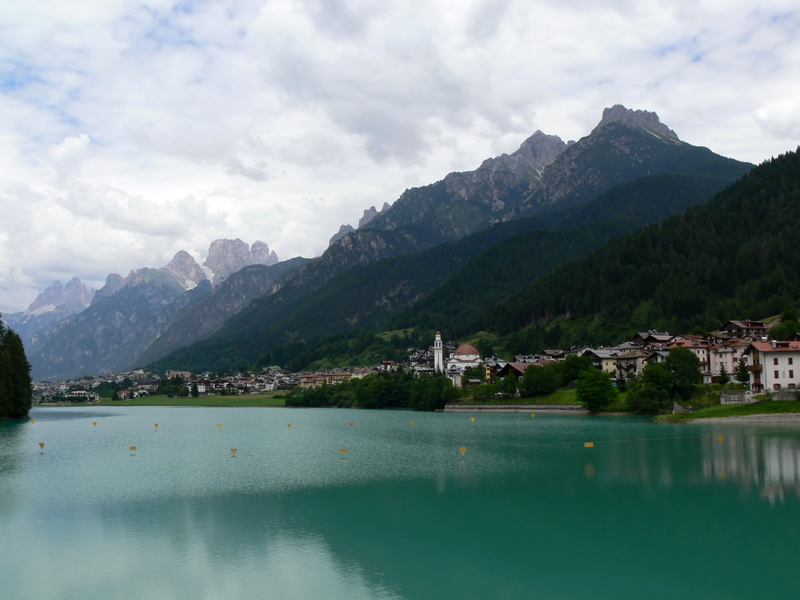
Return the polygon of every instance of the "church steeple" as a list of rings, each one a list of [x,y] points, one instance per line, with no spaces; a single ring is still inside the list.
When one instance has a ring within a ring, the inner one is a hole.
[[[435,335],[434,346],[433,350],[434,354],[434,373],[445,373],[443,358],[443,348],[441,334],[438,330]]]

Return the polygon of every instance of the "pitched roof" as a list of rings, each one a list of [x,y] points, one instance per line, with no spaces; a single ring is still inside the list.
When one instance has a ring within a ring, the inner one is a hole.
[[[800,351],[800,341],[753,341],[748,348],[751,346],[760,352],[795,352]]]

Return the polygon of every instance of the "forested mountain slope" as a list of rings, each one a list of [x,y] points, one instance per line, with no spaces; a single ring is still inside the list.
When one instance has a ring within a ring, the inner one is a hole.
[[[651,328],[673,331],[690,331],[697,326],[710,330],[733,318],[761,318],[778,313],[800,297],[800,256],[796,234],[800,229],[800,154],[791,152],[762,164],[704,205],[613,242],[583,258],[563,263],[524,289],[487,310],[481,325],[501,335],[517,334],[521,344],[537,345],[546,332],[558,327],[558,344],[613,342],[636,329]]]

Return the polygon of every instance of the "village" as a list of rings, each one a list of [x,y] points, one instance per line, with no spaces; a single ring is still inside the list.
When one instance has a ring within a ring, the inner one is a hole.
[[[650,330],[636,333],[631,339],[612,347],[590,348],[548,349],[539,354],[519,355],[508,361],[495,357],[481,357],[475,346],[442,340],[440,332],[436,333],[434,345],[424,349],[409,348],[407,357],[401,362],[387,360],[370,367],[344,367],[312,372],[291,373],[277,366],[264,367],[257,373],[242,373],[226,376],[169,369],[163,379],[139,369],[120,373],[55,382],[35,382],[34,393],[42,402],[98,402],[102,395],[118,400],[147,397],[169,390],[168,394],[187,397],[254,394],[284,390],[289,391],[296,386],[303,389],[340,384],[384,371],[407,370],[419,378],[443,373],[458,388],[468,387],[510,376],[521,377],[528,368],[553,364],[562,361],[569,355],[588,356],[595,367],[618,381],[627,382],[639,376],[648,364],[665,361],[671,349],[680,347],[691,351],[698,359],[703,383],[709,384],[732,379],[735,372],[746,369],[749,390],[753,394],[796,389],[795,365],[800,363],[800,343],[797,339],[786,341],[770,339],[768,326],[761,321],[738,320],[726,322],[720,330],[707,335],[675,334]]]

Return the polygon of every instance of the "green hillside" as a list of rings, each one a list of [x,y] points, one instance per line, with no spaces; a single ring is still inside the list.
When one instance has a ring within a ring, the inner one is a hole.
[[[563,345],[614,342],[636,330],[649,327],[661,330],[689,332],[696,327],[712,330],[730,318],[761,318],[780,312],[800,297],[800,255],[797,251],[797,235],[800,230],[800,155],[794,151],[764,163],[706,204],[613,242],[583,258],[564,263],[514,295],[484,310],[484,327],[511,339],[513,347],[536,348],[546,341]]]

